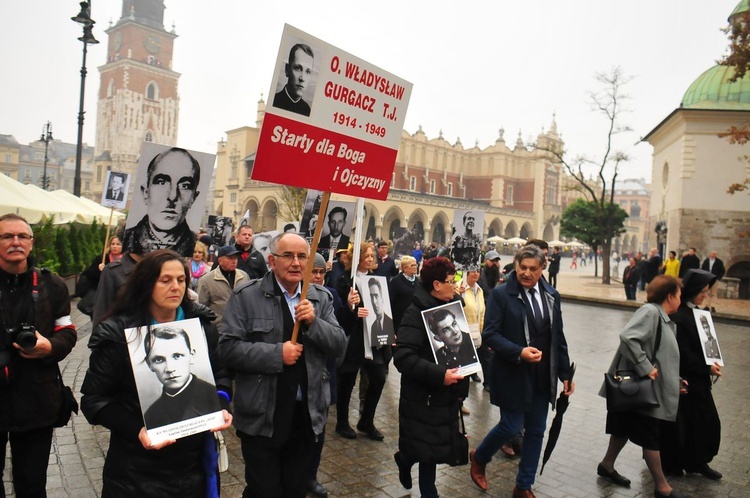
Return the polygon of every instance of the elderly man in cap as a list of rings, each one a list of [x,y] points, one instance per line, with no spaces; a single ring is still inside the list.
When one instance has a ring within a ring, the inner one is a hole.
[[[220,248],[218,252],[217,268],[203,275],[200,279],[196,290],[198,294],[198,302],[210,308],[217,316],[215,324],[220,331],[225,306],[234,289],[250,280],[247,273],[237,268],[240,251],[234,246],[227,245]]]

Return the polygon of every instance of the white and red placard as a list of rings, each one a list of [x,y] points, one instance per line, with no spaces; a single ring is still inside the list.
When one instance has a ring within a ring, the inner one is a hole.
[[[252,179],[362,197],[385,200],[388,193],[412,87],[411,83],[289,25],[285,24],[252,174]],[[308,67],[302,78],[293,70],[303,71],[302,59]],[[303,55],[300,44],[305,46]]]

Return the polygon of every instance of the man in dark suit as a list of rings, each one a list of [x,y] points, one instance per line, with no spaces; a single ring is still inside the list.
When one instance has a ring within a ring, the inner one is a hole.
[[[705,309],[709,309],[713,312],[715,312],[714,302],[717,298],[717,293],[719,285],[719,281],[721,281],[725,275],[726,271],[723,261],[717,257],[717,251],[709,251],[709,257],[704,260],[702,264],[701,269],[708,271],[717,277],[716,283],[710,287],[708,296],[704,302],[705,306]]]
[[[111,176],[108,189],[107,188],[106,199],[108,200],[121,202],[124,198],[124,179],[122,174],[116,173],[111,173]]]
[[[383,291],[380,281],[376,278],[371,277],[367,283],[369,290],[372,308],[375,318],[370,331],[371,337],[371,345],[377,347],[392,344],[395,339],[393,322],[392,318],[385,313],[384,302],[385,297]]]
[[[329,234],[320,238],[319,248],[335,250],[337,248],[347,248],[351,239],[342,233],[345,226],[348,213],[342,206],[336,206],[328,213],[328,220]]]
[[[470,334],[461,330],[456,320],[454,313],[445,308],[441,308],[430,315],[428,319],[428,325],[436,341],[440,341],[445,345],[436,351],[437,362],[442,365],[452,368],[468,365],[479,362],[472,346],[472,340]]]
[[[483,490],[487,490],[486,465],[502,445],[525,428],[521,459],[513,493],[513,497],[528,498],[535,496],[530,489],[534,483],[550,404],[555,402],[558,380],[563,380],[563,393],[568,396],[574,391],[567,344],[563,330],[559,293],[541,277],[545,262],[544,252],[535,245],[526,245],[515,254],[515,271],[511,272],[506,283],[494,289],[488,299],[483,340],[494,352],[492,367],[491,403],[500,407],[501,421],[490,431],[476,450],[470,453],[470,475],[475,484]]]

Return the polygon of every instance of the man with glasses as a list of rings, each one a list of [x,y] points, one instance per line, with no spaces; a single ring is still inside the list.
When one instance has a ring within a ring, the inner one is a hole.
[[[46,270],[36,268],[30,254],[33,247],[33,234],[30,226],[24,218],[14,214],[0,216],[0,475],[2,475],[6,461],[6,446],[10,440],[13,485],[16,496],[46,496],[47,469],[54,426],[60,426],[68,419],[60,420],[60,409],[64,398],[58,383],[58,363],[68,355],[76,343],[77,334],[70,316],[70,300],[67,288],[62,279]]]
[[[241,442],[245,466],[246,487],[242,496],[305,496],[309,473],[308,467],[314,454],[314,442],[325,430],[330,394],[327,378],[326,362],[328,358],[345,355],[346,335],[335,319],[331,294],[317,285],[309,286],[306,298],[301,297],[304,273],[310,258],[310,247],[306,240],[297,234],[283,233],[271,240],[270,273],[233,292],[227,304],[219,340],[218,351],[226,366],[236,373],[234,424]],[[295,323],[300,321],[299,334],[296,344],[290,341]]]

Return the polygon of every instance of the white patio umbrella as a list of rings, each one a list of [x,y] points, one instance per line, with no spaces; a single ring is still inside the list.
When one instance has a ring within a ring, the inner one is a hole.
[[[526,244],[528,240],[518,237],[513,237],[505,241],[509,244],[513,245]]]
[[[506,242],[506,239],[502,237],[498,236],[492,236],[494,237],[489,237],[486,241],[488,242],[497,244],[498,243],[502,243]]]

